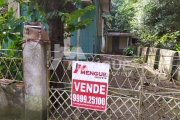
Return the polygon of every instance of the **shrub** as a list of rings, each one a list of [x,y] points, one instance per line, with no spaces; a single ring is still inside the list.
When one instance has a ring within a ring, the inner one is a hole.
[[[130,46],[126,48],[123,50],[124,55],[129,56],[133,56],[134,55],[135,47],[134,46]]]

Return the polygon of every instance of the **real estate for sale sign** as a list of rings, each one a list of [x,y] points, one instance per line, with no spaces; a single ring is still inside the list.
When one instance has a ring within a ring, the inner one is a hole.
[[[107,102],[108,85],[109,73],[109,68],[110,68],[109,64],[103,63],[84,62],[82,61],[73,61],[72,66],[72,77],[71,96],[71,106],[75,107],[88,109],[95,110],[104,111],[106,110]]]

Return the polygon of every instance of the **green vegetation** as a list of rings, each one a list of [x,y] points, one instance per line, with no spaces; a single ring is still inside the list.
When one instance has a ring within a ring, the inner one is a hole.
[[[29,2],[25,2],[21,0],[17,0],[16,2],[19,2],[21,6],[27,7],[28,9],[26,16],[22,16],[19,18],[17,18],[13,15],[16,10],[13,10],[13,8],[8,8],[8,3],[5,2],[5,0],[0,0],[0,48],[2,48],[1,44],[6,44],[8,45],[7,49],[22,49],[20,43],[22,39],[23,23],[24,22],[36,22],[40,21],[44,24],[48,24],[48,20],[56,18],[58,18],[59,22],[60,22],[66,25],[66,27],[61,28],[64,29],[61,34],[64,35],[64,38],[71,36],[72,36],[72,32],[73,32],[79,29],[83,29],[89,25],[91,23],[92,19],[88,19],[82,20],[78,22],[75,22],[79,17],[84,15],[87,12],[94,9],[96,7],[92,5],[86,7],[82,9],[76,8],[70,11],[71,8],[66,8],[66,6],[65,6],[68,2],[68,0],[63,0],[63,5],[62,9],[58,10],[55,9],[47,11],[43,5],[48,4],[44,1],[29,0],[31,1]],[[77,5],[79,2],[79,0],[73,0],[72,2],[76,3]],[[43,3],[39,7],[39,2]]]
[[[133,46],[128,46],[130,47],[126,47],[123,52],[124,52],[124,55],[129,56],[133,56],[135,51],[135,47]]]
[[[72,31],[73,32],[79,29],[83,29],[85,28],[91,23],[92,19],[88,18],[84,20],[78,21],[77,22],[78,18],[82,16],[89,11],[93,10],[95,7],[94,5],[90,5],[84,8],[78,8],[80,7],[75,8],[75,6],[78,6],[80,1],[81,0],[73,0],[69,3],[68,0],[59,1],[62,3],[61,9],[51,8],[53,10],[48,10],[50,9],[46,6],[48,2],[43,0],[30,0],[30,2],[29,3],[21,1],[20,4],[28,7],[28,10],[26,16],[28,18],[30,18],[26,20],[29,22],[35,22],[39,21],[45,24],[51,25],[47,22],[54,18],[58,19],[58,21],[63,23],[65,26],[61,29],[64,29],[62,35],[64,35],[64,38],[73,36],[72,35]],[[71,6],[69,4],[72,3]],[[70,6],[71,8],[68,7]],[[51,35],[50,36],[51,38]]]
[[[26,15],[27,16],[21,16],[20,18],[16,18],[14,15],[15,10],[12,9],[14,8],[8,8],[8,3],[5,2],[5,0],[0,0],[0,48],[2,48],[1,44],[2,45],[4,44],[8,45],[6,49],[12,49],[16,50],[18,49],[22,49],[20,42],[22,41],[23,35],[22,36],[23,28],[23,23],[26,22],[41,22],[44,24],[48,24],[49,27],[50,39],[60,41],[63,46],[63,42],[64,38],[71,36],[73,31],[75,31],[79,29],[83,29],[89,25],[91,23],[92,19],[87,19],[76,22],[76,21],[79,17],[84,15],[87,12],[94,9],[96,7],[92,5],[91,5],[81,9],[77,7],[78,8],[73,7],[78,6],[79,2],[79,0],[74,0],[70,2],[67,1],[69,0],[63,0],[59,2],[63,4],[59,4],[59,8],[61,9],[56,9],[55,6],[50,6],[53,8],[50,8],[49,3],[48,7],[46,6],[47,2],[48,1],[40,0],[30,0],[30,2],[25,2],[21,0],[15,0],[15,1],[20,3],[20,5],[28,8]],[[22,59],[21,61],[22,56],[21,52],[16,53],[11,50],[9,51],[1,51],[0,54],[0,79],[3,78],[7,79],[22,80]],[[77,4],[74,6],[75,2]],[[20,59],[17,58],[19,57]]]
[[[13,16],[15,10],[12,9],[14,8],[10,8],[8,11],[8,4],[3,1],[5,0],[0,0],[0,49],[2,44],[6,44],[9,43],[9,44],[8,48],[11,49],[20,49],[21,46],[17,44],[22,40],[22,36],[18,34],[21,34],[22,30],[22,22],[24,21],[24,17],[17,18]]]
[[[25,18],[23,17],[18,18],[14,17],[14,12],[16,11],[12,9],[14,8],[9,8],[9,11],[8,8],[8,3],[4,3],[6,2],[4,0],[0,0],[0,48],[1,48],[3,44],[9,45],[7,47],[7,49],[16,49],[14,50],[22,49],[20,43],[22,39],[22,32],[23,28],[22,23],[24,22]],[[21,52],[19,52],[11,50],[7,51],[1,50],[0,53],[0,79],[6,79],[17,80],[22,81],[23,77],[22,76],[22,56]]]
[[[14,58],[0,57],[0,79],[5,79],[14,80],[21,81],[23,80],[23,76],[22,78],[23,75],[22,64],[22,59]]]
[[[110,14],[103,14],[106,19],[106,28],[104,29],[114,29],[121,32],[125,32],[124,31],[133,33],[135,35],[139,36],[139,40],[140,46],[145,47],[156,47],[168,49],[177,50],[179,51],[180,41],[180,11],[179,7],[180,5],[180,1],[176,0],[170,0],[172,1],[166,0],[111,0],[113,1],[112,8]]]

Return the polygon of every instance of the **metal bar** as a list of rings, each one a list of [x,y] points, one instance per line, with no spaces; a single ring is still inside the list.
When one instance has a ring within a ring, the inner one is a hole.
[[[140,91],[139,100],[139,105],[138,116],[138,120],[143,120],[142,115],[142,111],[143,97],[143,85],[145,77],[144,79],[145,75],[144,77],[144,67],[142,67],[142,71],[140,79],[140,86],[139,93]]]
[[[47,105],[49,108],[50,103],[49,105],[49,99],[48,101],[49,97],[49,93],[50,83],[50,64],[49,66],[50,63],[49,62],[51,61],[51,57],[50,52],[51,54],[50,49],[50,45],[47,49],[49,50],[47,50],[46,63],[46,72],[47,74],[46,79],[47,85],[46,83],[47,87],[47,91],[46,89],[47,97],[46,96],[47,101]],[[50,115],[49,117],[49,112],[50,112],[48,107],[47,112],[47,117],[49,120]]]

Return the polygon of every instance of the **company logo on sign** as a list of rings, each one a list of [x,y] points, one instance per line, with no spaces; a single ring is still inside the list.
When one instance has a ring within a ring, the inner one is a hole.
[[[79,69],[80,70],[80,74],[86,75],[95,76],[96,78],[100,78],[105,79],[103,78],[107,77],[107,73],[106,72],[102,72],[92,71],[84,70],[88,67],[85,65],[77,64],[75,69],[73,73],[78,73]]]

